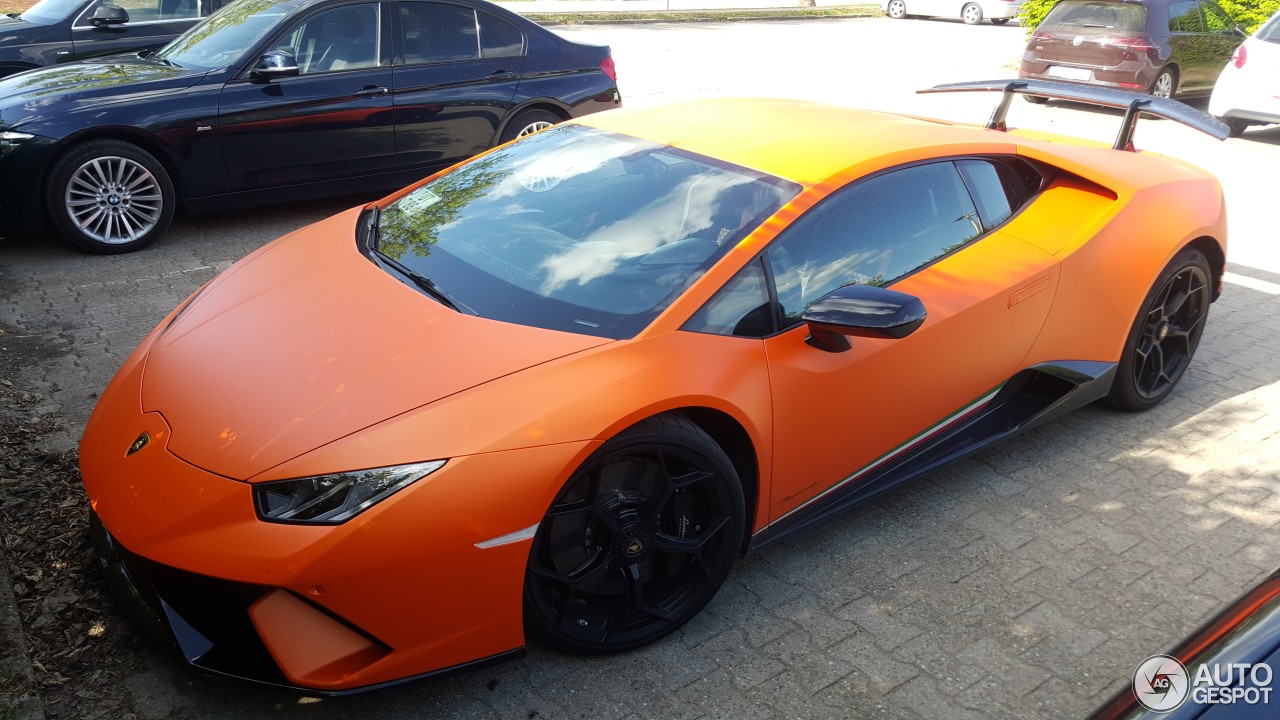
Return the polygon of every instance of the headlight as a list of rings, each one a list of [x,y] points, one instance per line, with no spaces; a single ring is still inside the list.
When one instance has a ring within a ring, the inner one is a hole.
[[[255,506],[260,519],[268,521],[307,524],[338,524],[344,522],[410,484],[442,467],[446,460],[437,460],[428,462],[347,472],[299,479],[262,483],[254,487]]]
[[[18,145],[25,141],[32,139],[34,136],[30,134],[12,131],[4,131],[0,133],[0,156],[4,156]]]

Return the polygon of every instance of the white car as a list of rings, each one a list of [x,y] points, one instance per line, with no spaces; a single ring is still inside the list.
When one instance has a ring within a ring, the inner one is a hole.
[[[1219,76],[1213,89],[1208,108],[1210,113],[1227,123],[1233,136],[1239,136],[1248,125],[1280,123],[1280,10],[1238,48]]]
[[[1023,0],[881,0],[881,7],[888,16],[895,19],[917,16],[960,18],[967,24],[974,25],[988,18],[993,24],[1003,25],[1016,16]]]

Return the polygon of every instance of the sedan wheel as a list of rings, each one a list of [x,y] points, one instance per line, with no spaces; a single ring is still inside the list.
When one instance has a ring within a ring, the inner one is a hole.
[[[906,8],[904,0],[890,0],[892,1],[888,4],[887,13],[890,18],[899,19],[906,17]]]
[[[546,129],[560,122],[561,118],[550,111],[538,109],[529,109],[521,112],[510,121],[504,130],[500,139],[502,143],[527,136]]]
[[[975,25],[981,23],[983,16],[981,7],[975,3],[968,3],[962,9],[961,18],[965,24]]]
[[[58,160],[52,168],[46,194],[49,212],[61,234],[79,247],[95,253],[112,254],[137,250],[153,242],[168,226],[173,216],[174,194],[172,184],[162,165],[150,154],[129,143],[113,140],[100,140],[78,146]]]
[[[1110,404],[1128,410],[1144,410],[1157,404],[1167,397],[1189,366],[1202,334],[1211,299],[1210,268],[1204,253],[1189,247],[1175,257],[1160,275],[1143,304],[1143,308],[1131,329],[1112,390],[1107,399]]]
[[[743,497],[735,469],[721,448],[685,416],[669,415],[648,419],[604,444],[566,483],[541,521],[531,549],[525,588],[526,628],[554,646],[578,652],[599,653],[627,650],[659,639],[689,621],[712,598],[727,576],[744,533]]]

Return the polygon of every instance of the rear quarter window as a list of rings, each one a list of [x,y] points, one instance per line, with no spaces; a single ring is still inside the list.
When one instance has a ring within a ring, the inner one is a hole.
[[[1042,24],[1046,26],[1060,26],[1124,32],[1144,32],[1146,28],[1146,8],[1139,5],[1115,2],[1101,2],[1093,0],[1064,0],[1051,11]]]

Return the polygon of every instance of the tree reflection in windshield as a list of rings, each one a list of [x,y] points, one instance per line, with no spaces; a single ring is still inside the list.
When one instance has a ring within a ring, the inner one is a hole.
[[[154,57],[172,62],[183,67],[208,70],[227,66],[234,63],[277,25],[292,7],[269,0],[239,0],[222,8],[178,37],[156,53]]]

